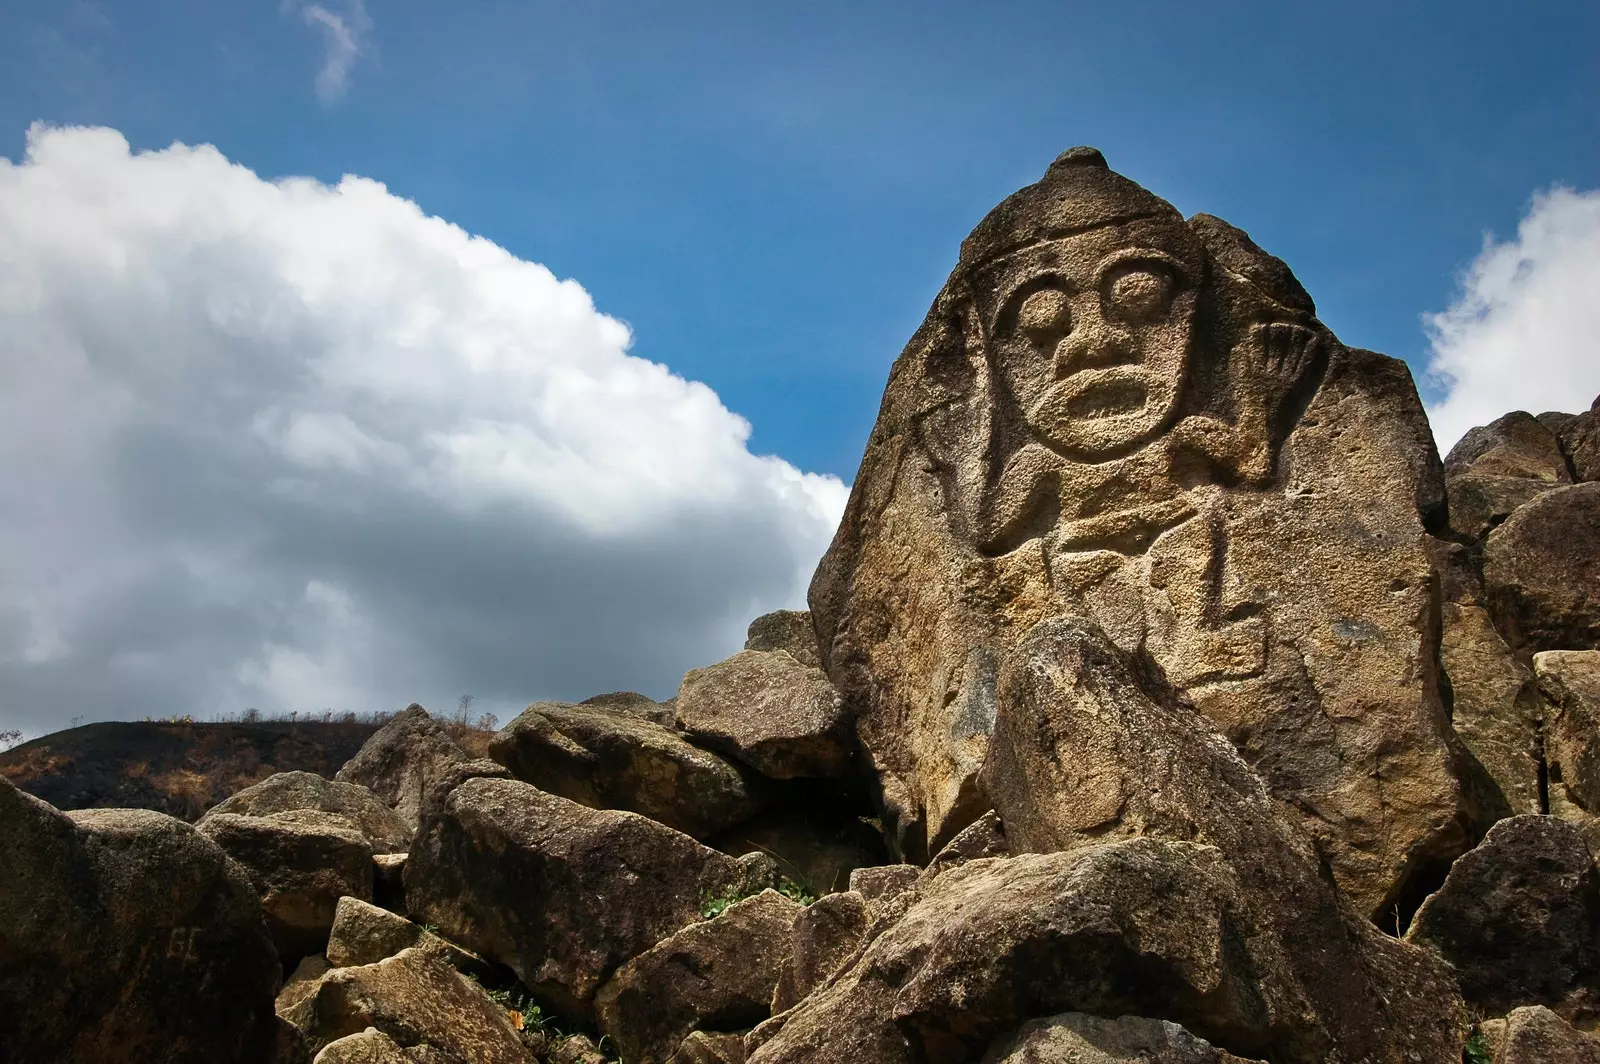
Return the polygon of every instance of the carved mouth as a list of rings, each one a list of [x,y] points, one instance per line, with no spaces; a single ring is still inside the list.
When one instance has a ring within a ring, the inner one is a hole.
[[[1074,419],[1100,419],[1124,416],[1142,411],[1149,399],[1149,390],[1143,382],[1127,377],[1120,376],[1091,382],[1068,397],[1064,405],[1065,414]]]

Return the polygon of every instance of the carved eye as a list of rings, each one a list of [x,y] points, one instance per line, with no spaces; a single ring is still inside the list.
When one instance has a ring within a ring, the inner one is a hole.
[[[1057,340],[1071,331],[1071,312],[1066,293],[1054,288],[1037,290],[1025,298],[1018,311],[1017,327],[1034,341],[1041,343]]]
[[[1105,301],[1108,313],[1126,321],[1135,322],[1155,320],[1165,316],[1172,300],[1173,288],[1171,279],[1165,272],[1142,267],[1134,267],[1118,273],[1111,278],[1105,292]]]

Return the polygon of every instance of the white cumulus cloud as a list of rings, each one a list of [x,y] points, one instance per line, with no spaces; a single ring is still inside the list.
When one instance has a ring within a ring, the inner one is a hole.
[[[284,10],[298,14],[305,24],[321,34],[324,45],[324,59],[315,81],[317,96],[327,104],[342,98],[346,91],[352,66],[363,53],[372,23],[362,0],[345,0],[338,11],[323,4],[304,0],[284,0]]]
[[[1432,345],[1427,377],[1441,389],[1443,398],[1429,410],[1440,452],[1446,451],[1468,430],[1510,411],[1583,410],[1600,390],[1600,190],[1581,192],[1559,186],[1536,196],[1514,239],[1499,242],[1487,237],[1482,251],[1465,272],[1458,297],[1448,309],[1425,319]]]
[[[845,485],[747,450],[750,427],[706,387],[629,353],[629,328],[597,310],[583,287],[433,216],[369,179],[266,181],[207,146],[134,153],[114,129],[34,127],[21,163],[0,159],[0,721],[37,730],[82,715],[90,719],[223,711],[393,708],[414,699],[445,708],[465,692],[501,715],[530,700],[633,687],[665,698],[686,669],[731,653],[755,613],[802,603],[804,587],[843,510]]]

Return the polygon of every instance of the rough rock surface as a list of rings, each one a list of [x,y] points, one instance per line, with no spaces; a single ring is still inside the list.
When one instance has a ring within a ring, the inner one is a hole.
[[[261,899],[277,950],[286,963],[324,950],[339,899],[347,894],[366,901],[372,898],[373,858],[370,845],[350,820],[335,814],[309,810],[297,810],[260,817],[214,813],[198,827],[247,871]]]
[[[869,924],[868,903],[862,895],[852,890],[824,896],[803,909],[795,918],[790,933],[789,958],[782,971],[772,996],[771,1013],[777,1014],[794,1006],[840,969],[864,943]]]
[[[1490,797],[1484,819],[1541,812],[1539,733],[1544,708],[1529,668],[1517,659],[1496,629],[1487,610],[1475,601],[1444,601],[1440,657],[1452,692],[1452,721],[1457,736],[1490,781],[1498,801]]]
[[[325,957],[319,954],[303,957],[284,983],[275,1000],[275,1009],[280,1015],[284,1014],[314,989],[321,976],[330,970],[331,966]]]
[[[470,758],[423,706],[413,703],[383,726],[337,774],[335,780],[363,785],[392,807],[408,825],[414,828],[421,821],[425,807],[437,803],[455,786],[472,777],[506,777],[506,769],[490,760]]]
[[[0,781],[0,1030],[0,1056],[10,1064],[118,1064],[135,1059],[167,1064],[268,1063],[278,1040],[272,1000],[281,974],[254,889],[242,871],[210,840],[182,822],[162,814],[139,810],[96,810],[68,816]]]
[[[1489,424],[1471,429],[1456,443],[1444,460],[1444,470],[1447,477],[1465,474],[1506,477],[1541,481],[1547,484],[1572,483],[1573,477],[1558,434],[1528,412],[1516,411],[1502,416]]]
[[[704,899],[761,887],[773,874],[770,863],[732,858],[636,814],[591,809],[517,781],[477,779],[458,786],[418,834],[405,870],[408,908],[414,918],[437,925],[450,939],[513,969],[524,984],[572,1015],[586,1015],[595,990],[617,967],[675,931],[698,920]]]
[[[1429,861],[1454,857],[1467,843],[1435,663],[1438,618],[1424,532],[1445,519],[1443,474],[1414,384],[1402,362],[1342,346],[1319,321],[1289,269],[1219,219],[1184,220],[1170,205],[1108,169],[1097,151],[1074,149],[988,215],[963,245],[957,268],[894,367],[842,524],[811,585],[810,606],[824,656],[882,786],[887,825],[908,859],[923,861],[988,807],[977,780],[995,720],[995,681],[1013,647],[1041,622],[1074,615],[1095,619],[1121,647],[1150,656],[1239,749],[1327,855],[1337,880],[1369,914],[1385,908]]]
[[[755,651],[784,651],[805,665],[820,667],[821,661],[810,613],[806,611],[778,610],[758,617],[749,624],[744,649]]]
[[[1580,830],[1593,853],[1600,849],[1600,651],[1550,651],[1533,655],[1533,670],[1547,707],[1544,734],[1544,753],[1548,771],[1549,812],[1571,822]]]
[[[346,1036],[328,1043],[316,1057],[314,1064],[418,1064],[417,1060],[385,1034],[375,1028],[369,1028],[362,1032]]]
[[[808,788],[799,792],[788,788],[777,795],[772,808],[753,819],[705,840],[707,845],[738,857],[758,851],[771,857],[784,875],[818,895],[847,888],[851,873],[858,867],[881,864],[888,859],[881,834],[861,820],[861,811]]]
[[[486,975],[489,967],[481,958],[402,917],[353,897],[347,896],[339,899],[326,951],[326,962],[334,968],[373,964],[411,948],[437,958],[464,974]]]
[[[1534,651],[1594,649],[1600,642],[1600,483],[1583,483],[1552,490],[1520,507],[1488,537],[1484,549],[1484,577],[1486,592],[1497,627],[1513,646]]]
[[[858,868],[850,874],[849,889],[862,895],[869,905],[889,900],[915,886],[923,872],[918,866],[905,864]]]
[[[373,1026],[402,1047],[428,1046],[451,1064],[528,1064],[529,1057],[507,1013],[445,963],[414,948],[372,965],[334,969],[319,979],[314,990],[288,1011],[286,1018],[302,1031],[313,1045],[321,1046]]]
[[[1218,1049],[1173,1023],[1133,1016],[1106,1018],[1077,1013],[1068,1013],[1026,1023],[1017,1034],[996,1044],[984,1058],[984,1064],[1248,1064],[1239,1058]]]
[[[683,928],[621,966],[594,999],[600,1028],[630,1064],[665,1064],[694,1030],[739,1031],[766,1019],[780,974],[790,956],[791,928],[802,907],[771,889],[733,904],[717,917]]]
[[[1573,418],[1560,431],[1563,448],[1573,468],[1576,480],[1583,482],[1600,481],[1600,397],[1596,397],[1589,410]]]
[[[1192,708],[1143,674],[1089,622],[1057,621],[1038,626],[997,681],[999,715],[984,779],[1014,848],[1055,852],[969,861],[928,880],[898,922],[879,933],[852,967],[797,1006],[779,1031],[751,1057],[754,1064],[834,1058],[873,1063],[967,1060],[1030,1017],[1064,1011],[1169,1019],[1233,1053],[1293,1064],[1341,1059],[1443,1063],[1458,1058],[1466,1021],[1447,966],[1419,949],[1388,939],[1357,915],[1323,879],[1311,848],[1278,822],[1258,780],[1230,745]]]
[[[1548,1009],[1539,1005],[1514,1009],[1504,1022],[1504,1030],[1500,1035],[1494,1056],[1494,1064],[1600,1064],[1600,1039],[1589,1033],[1580,1032]]]
[[[605,707],[536,702],[496,734],[490,742],[490,757],[507,767],[515,778],[592,808],[625,810],[638,813],[702,840],[754,815],[762,805],[757,783],[732,763],[691,743],[672,730],[642,717]]]
[[[834,686],[820,669],[802,663],[785,651],[746,650],[722,662],[686,674],[675,704],[680,725],[699,741],[739,759],[772,779],[845,776],[851,766],[849,724]]]
[[[676,720],[675,708],[670,704],[660,702],[638,692],[624,691],[595,695],[581,701],[580,705],[601,707],[634,715],[666,727],[674,727]]]
[[[714,1034],[703,1032],[693,1032],[681,1045],[668,1064],[745,1064],[746,1058],[743,1036],[731,1034]]]
[[[1522,816],[1498,822],[1479,846],[1456,861],[1440,889],[1422,904],[1407,934],[1407,940],[1436,950],[1455,968],[1466,1003],[1487,1015],[1501,1015],[1521,1005],[1546,1005],[1571,1021],[1600,1018],[1600,875],[1581,836],[1572,826],[1549,816]]]
[[[274,774],[261,782],[240,791],[214,807],[207,815],[224,814],[263,816],[297,810],[312,810],[339,814],[351,820],[368,840],[375,854],[404,853],[408,847],[412,832],[404,820],[368,789],[356,784],[328,780],[314,773],[295,771]]]

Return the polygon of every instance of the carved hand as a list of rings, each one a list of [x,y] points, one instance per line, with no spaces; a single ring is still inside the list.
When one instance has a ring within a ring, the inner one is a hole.
[[[1271,416],[1297,382],[1301,380],[1315,361],[1321,344],[1320,336],[1313,330],[1294,323],[1273,322],[1255,327],[1250,338],[1240,349],[1242,377],[1245,390],[1240,399],[1258,404],[1262,413]]]

